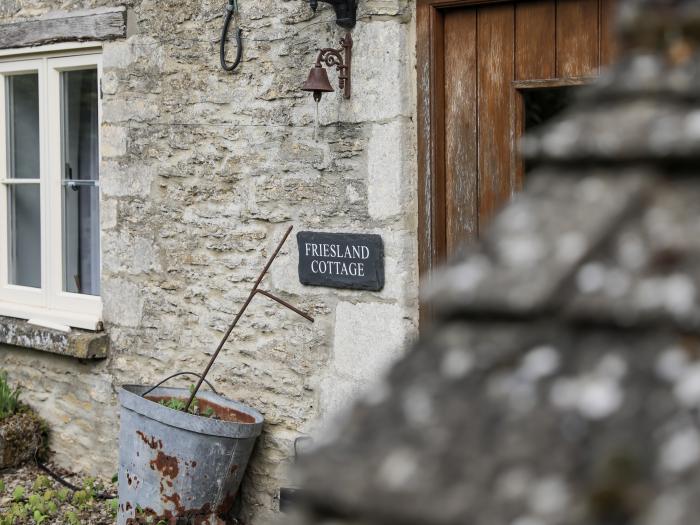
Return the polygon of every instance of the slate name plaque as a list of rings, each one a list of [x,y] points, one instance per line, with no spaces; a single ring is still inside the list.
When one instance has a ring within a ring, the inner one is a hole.
[[[381,236],[369,234],[327,233],[315,232],[298,232],[297,237],[299,252],[299,278],[301,283],[307,285],[349,289],[380,291],[384,286],[385,281],[384,270],[384,248]]]

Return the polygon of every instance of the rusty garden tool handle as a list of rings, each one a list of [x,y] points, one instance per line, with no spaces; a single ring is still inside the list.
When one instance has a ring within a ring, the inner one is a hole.
[[[277,298],[268,292],[260,291],[258,287],[282,248],[294,227],[290,226],[277,246],[274,252],[259,275],[242,307],[229,327],[211,358],[207,366],[202,374],[187,403],[185,409],[187,411],[195,398],[198,391],[204,381],[210,370],[238,322],[247,309],[253,299],[259,292],[266,296],[271,298],[313,322],[311,317],[285,302]]]
[[[277,297],[271,293],[258,288],[256,292],[269,298],[275,301],[296,313],[302,317],[313,323],[314,320],[311,316],[278,297]]]

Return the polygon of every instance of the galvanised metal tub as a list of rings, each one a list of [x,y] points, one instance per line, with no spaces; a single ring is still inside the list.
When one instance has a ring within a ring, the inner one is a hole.
[[[145,386],[127,385],[120,390],[121,413],[119,451],[119,505],[117,525],[126,525],[163,521],[168,524],[217,525],[228,522],[235,498],[256,440],[262,430],[263,418],[260,412],[208,391],[198,393],[200,410],[212,409],[220,419],[202,417],[171,409],[158,403],[160,400],[172,398],[187,400],[189,393],[188,389],[159,387],[148,394],[146,398],[140,396],[150,388]]]

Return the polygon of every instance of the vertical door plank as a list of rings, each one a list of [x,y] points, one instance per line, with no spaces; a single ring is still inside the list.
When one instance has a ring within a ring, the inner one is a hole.
[[[444,175],[444,96],[443,15],[429,3],[419,2],[417,6],[417,22],[416,27],[417,47],[417,113],[419,189],[418,193],[419,215],[418,237],[419,253],[419,270],[421,279],[429,279],[435,267],[444,256],[445,234]],[[421,301],[419,314],[421,327],[428,326],[432,317],[430,304]]]
[[[444,15],[442,11],[433,8],[430,20],[431,26],[430,31],[434,38],[430,56],[431,70],[431,81],[433,96],[431,100],[431,112],[433,124],[433,150],[434,160],[431,167],[434,174],[432,182],[432,202],[433,216],[432,227],[433,249],[435,255],[434,262],[439,263],[444,262],[446,255],[446,229],[445,160],[445,103],[444,38]]]
[[[598,0],[557,0],[557,73],[560,78],[573,77],[591,76],[598,74],[599,60],[599,31]]]
[[[617,57],[618,49],[617,51],[615,28],[617,9],[618,3],[614,0],[600,0],[601,51],[601,66],[606,66],[612,63]]]
[[[430,274],[436,259],[433,238],[433,182],[434,174],[433,165],[435,161],[434,150],[434,127],[431,109],[434,89],[431,59],[433,37],[431,30],[432,6],[420,2],[416,8],[416,53],[417,75],[417,129],[418,191],[418,253],[419,273],[422,279]],[[426,323],[430,317],[429,307],[425,302],[420,302],[420,324]]]
[[[514,79],[514,4],[503,4],[480,8],[477,16],[478,22],[477,54],[478,66],[478,113],[479,161],[479,231],[483,230],[495,213],[511,196],[515,174],[513,154],[515,138],[513,120],[514,91],[511,84]]]
[[[527,2],[515,4],[515,50],[516,80],[550,79],[556,77],[556,9],[555,0],[543,0],[536,2]]]
[[[539,1],[516,3],[515,8],[515,79],[520,80],[550,79],[557,77],[556,68],[556,0],[539,0]],[[515,92],[513,112],[515,113],[513,125],[515,130],[516,149],[524,132],[525,110],[522,94]],[[516,151],[514,157],[516,175],[513,188],[518,192],[522,187],[524,172],[524,163]]]
[[[444,33],[445,109],[445,152],[446,234],[446,247],[448,257],[455,255],[463,244],[476,237],[478,230],[478,208],[477,113],[477,75],[476,52],[477,18],[475,8],[463,8],[448,11],[445,16]]]

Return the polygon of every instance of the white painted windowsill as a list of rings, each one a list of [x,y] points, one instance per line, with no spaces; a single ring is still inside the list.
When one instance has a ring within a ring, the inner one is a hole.
[[[31,320],[39,322],[45,321],[49,324],[65,325],[70,327],[93,331],[98,331],[102,330],[102,321],[100,315],[96,315],[47,309],[45,308],[28,306],[5,302],[0,301],[0,316],[6,316],[26,320]]]

